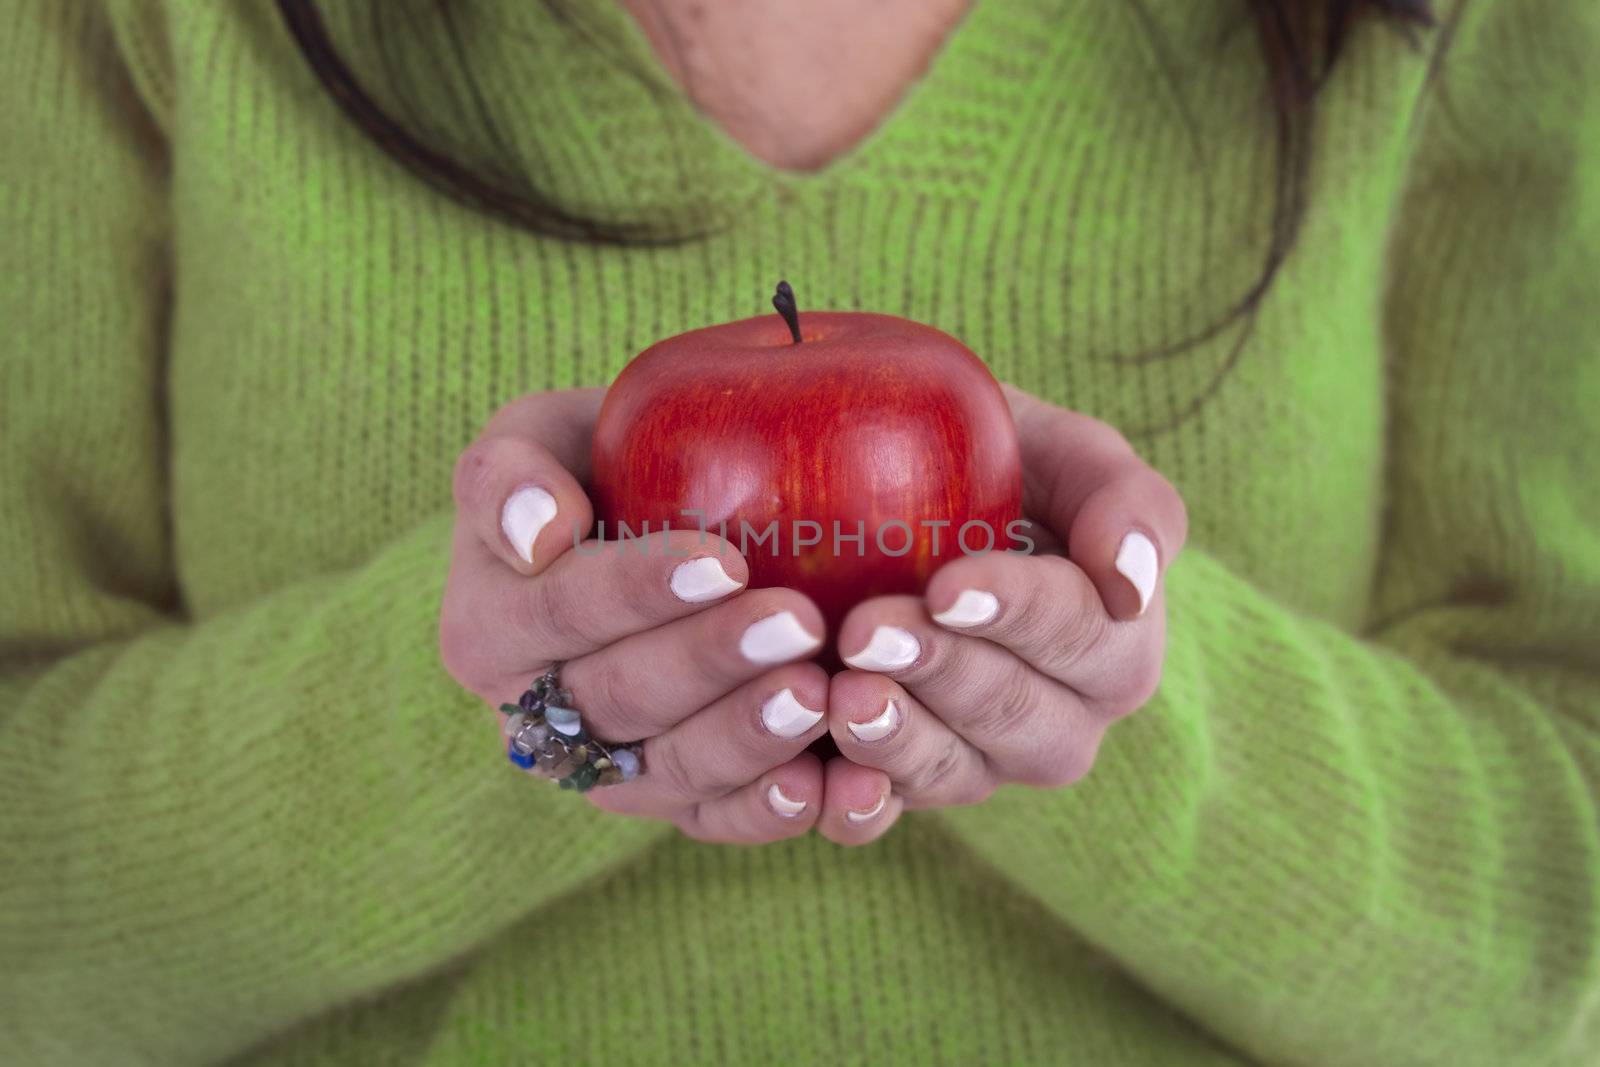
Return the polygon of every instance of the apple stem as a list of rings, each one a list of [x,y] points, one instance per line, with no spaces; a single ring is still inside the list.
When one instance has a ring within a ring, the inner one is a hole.
[[[788,325],[795,344],[801,343],[802,339],[799,322],[796,298],[793,290],[787,281],[781,280],[777,285],[772,304]]]

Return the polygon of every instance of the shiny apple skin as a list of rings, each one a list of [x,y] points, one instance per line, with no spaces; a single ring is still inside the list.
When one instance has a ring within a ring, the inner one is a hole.
[[[956,531],[973,519],[989,524],[998,551],[1010,547],[1007,524],[1020,517],[1022,487],[1018,440],[1005,398],[988,368],[958,340],[934,328],[897,317],[869,313],[807,312],[800,315],[803,343],[795,344],[782,318],[770,315],[695,330],[653,344],[623,370],[605,396],[594,437],[592,490],[606,538],[616,537],[620,520],[631,529],[696,528],[695,508],[713,533],[726,521],[729,540],[739,546],[741,519],[753,533],[746,540],[752,588],[787,586],[809,594],[823,611],[832,635],[851,606],[876,595],[919,592],[938,565],[960,555]],[[794,520],[820,523],[822,542],[794,554]],[[864,545],[841,539],[835,555],[834,522],[848,535],[864,524]],[[777,521],[781,542],[757,546],[752,538]],[[973,527],[965,542],[975,552],[987,543],[982,528]],[[911,550],[895,556],[908,537],[892,520],[909,525]],[[937,532],[922,520],[950,522]]]

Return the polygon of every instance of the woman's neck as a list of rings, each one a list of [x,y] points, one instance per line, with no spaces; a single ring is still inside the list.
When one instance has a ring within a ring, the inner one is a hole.
[[[918,79],[972,0],[808,0],[803,6],[791,0],[743,0],[734,4],[713,0],[623,0],[667,68],[701,110],[756,157],[784,170],[818,170],[850,149],[877,127]]]

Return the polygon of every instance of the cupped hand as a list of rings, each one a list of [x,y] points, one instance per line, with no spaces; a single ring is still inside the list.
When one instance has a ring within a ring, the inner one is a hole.
[[[829,729],[842,754],[827,764],[819,832],[843,844],[864,844],[888,830],[903,809],[977,803],[1007,782],[1061,788],[1088,773],[1109,725],[1147,702],[1159,683],[1165,644],[1165,610],[1160,578],[1186,539],[1186,513],[1178,493],[1109,426],[1087,416],[1057,408],[1009,386],[1005,388],[1022,442],[1026,513],[1043,523],[1041,546],[1065,544],[1070,552],[994,553],[957,558],[937,571],[922,597],[885,597],[862,603],[847,616],[837,640],[841,656],[851,668],[831,679],[828,700]]]
[[[829,676],[808,658],[820,647],[825,628],[817,607],[796,591],[781,589],[744,590],[749,568],[735,546],[710,533],[684,529],[640,543],[587,540],[594,514],[580,483],[587,477],[592,432],[602,389],[533,394],[502,409],[458,460],[453,481],[457,512],[450,571],[441,609],[441,653],[453,678],[495,707],[512,702],[551,664],[560,662],[562,687],[571,691],[591,735],[613,743],[644,739],[644,773],[628,782],[592,790],[585,796],[604,810],[669,820],[693,838],[757,844],[802,834],[814,825],[823,807],[823,767],[805,747],[825,733]]]

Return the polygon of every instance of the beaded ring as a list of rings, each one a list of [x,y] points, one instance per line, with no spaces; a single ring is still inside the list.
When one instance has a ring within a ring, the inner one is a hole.
[[[591,737],[582,725],[580,713],[572,707],[572,694],[559,686],[559,663],[552,666],[523,693],[517,705],[503,704],[500,709],[509,716],[504,728],[508,758],[516,766],[559,783],[560,788],[583,792],[591,788],[629,781],[644,771],[642,743],[610,745]]]

